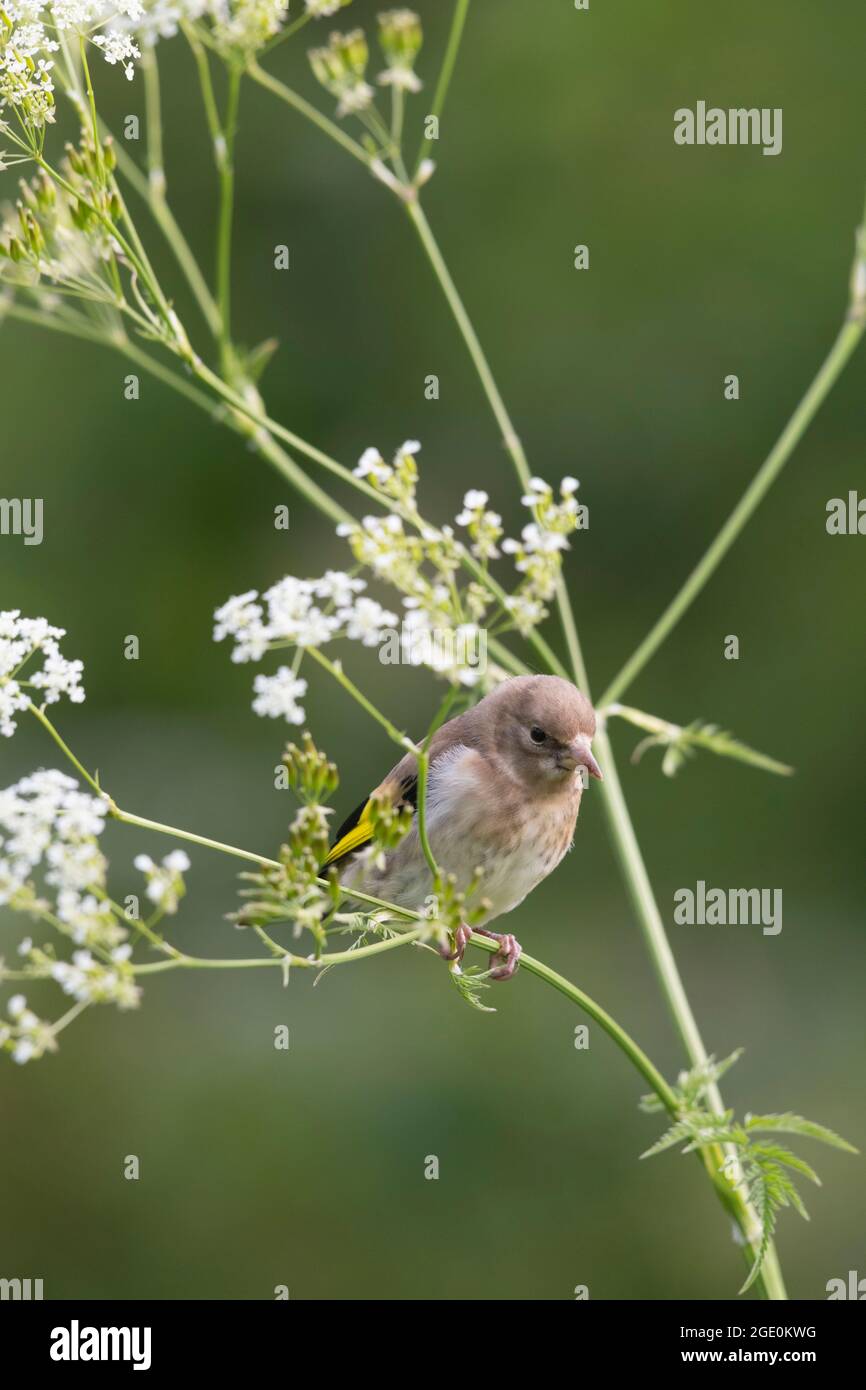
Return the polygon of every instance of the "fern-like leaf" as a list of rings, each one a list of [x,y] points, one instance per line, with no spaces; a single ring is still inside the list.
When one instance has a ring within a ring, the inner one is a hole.
[[[761,1225],[761,1237],[758,1250],[748,1276],[738,1293],[743,1294],[754,1284],[759,1275],[775,1229],[776,1206],[770,1188],[763,1174],[758,1173],[750,1187],[750,1199],[758,1214]]]
[[[754,1133],[769,1132],[796,1134],[811,1138],[847,1152],[855,1154],[859,1152],[854,1146],[830,1129],[792,1113],[757,1115],[746,1114],[744,1122],[747,1130]]]
[[[488,972],[480,971],[472,968],[465,970],[450,970],[450,976],[464,1001],[471,1007],[481,1012],[496,1012],[495,1008],[482,1004],[479,991],[489,988]]]

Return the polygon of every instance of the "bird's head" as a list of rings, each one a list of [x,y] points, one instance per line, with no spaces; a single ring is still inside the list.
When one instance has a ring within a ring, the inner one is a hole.
[[[592,753],[591,743],[596,727],[595,713],[589,701],[571,682],[555,676],[540,675],[511,678],[502,684],[476,708],[480,712],[485,705],[497,756],[503,760],[509,772],[531,790],[539,791],[561,787],[577,776],[588,774],[601,780],[602,773]]]

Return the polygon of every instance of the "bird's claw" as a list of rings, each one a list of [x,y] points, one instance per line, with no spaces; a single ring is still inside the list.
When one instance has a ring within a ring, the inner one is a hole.
[[[517,970],[522,952],[522,946],[512,934],[503,934],[498,936],[499,948],[492,958],[492,967],[489,973],[489,979],[500,981],[511,979]],[[496,939],[496,933],[484,933],[491,935]]]
[[[477,933],[488,937],[498,942],[498,948],[492,957],[488,974],[489,980],[504,981],[512,978],[517,969],[522,952],[522,946],[512,934],[500,934],[481,928],[474,928]],[[450,945],[454,948],[450,950],[443,946],[440,951],[445,959],[454,963],[453,968],[459,969],[467,946],[472,936],[472,929],[463,923],[455,932]]]
[[[471,929],[463,924],[455,930],[451,944],[454,948],[450,951],[444,946],[440,949],[444,959],[455,964],[455,968],[459,968],[467,945],[471,936]]]

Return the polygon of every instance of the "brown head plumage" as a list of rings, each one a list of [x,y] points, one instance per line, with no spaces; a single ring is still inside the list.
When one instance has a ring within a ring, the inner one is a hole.
[[[559,789],[572,782],[576,768],[583,767],[590,775],[600,778],[602,774],[591,752],[591,742],[596,726],[595,714],[589,700],[570,682],[555,675],[513,677],[500,685],[463,718],[473,736],[472,741],[490,762],[500,767],[535,793]]]

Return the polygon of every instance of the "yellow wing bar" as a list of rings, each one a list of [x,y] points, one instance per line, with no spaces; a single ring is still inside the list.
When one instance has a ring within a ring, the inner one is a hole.
[[[356,819],[331,848],[325,861],[325,866],[336,863],[368,842],[372,839],[371,799],[368,799],[362,806]]]

